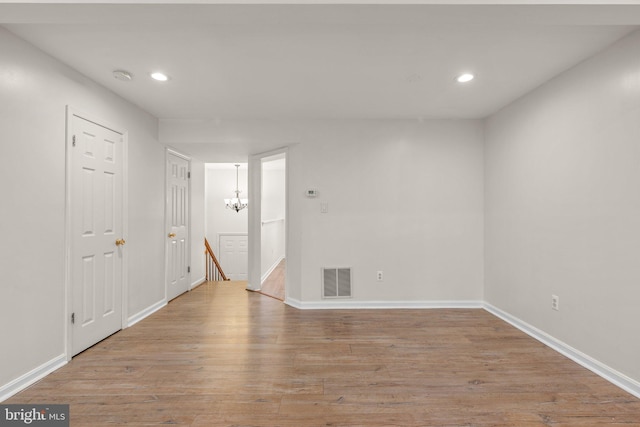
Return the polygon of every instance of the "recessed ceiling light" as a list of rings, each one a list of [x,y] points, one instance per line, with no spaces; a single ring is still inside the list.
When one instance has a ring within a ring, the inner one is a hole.
[[[466,73],[459,75],[456,79],[457,82],[461,83],[465,83],[470,81],[474,79],[474,75],[469,73]]]
[[[112,72],[114,77],[115,78],[122,81],[131,81],[133,77],[132,74],[127,71],[123,70],[116,70]]]
[[[166,81],[170,78],[165,74],[160,72],[155,72],[151,74],[151,76],[152,78],[158,81]]]

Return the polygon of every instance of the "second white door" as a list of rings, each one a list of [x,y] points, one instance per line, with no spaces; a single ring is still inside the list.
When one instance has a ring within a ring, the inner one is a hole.
[[[167,164],[166,173],[167,177],[166,192],[166,236],[167,241],[166,248],[166,277],[167,299],[170,300],[185,292],[189,289],[190,276],[189,259],[189,181],[190,175],[188,158],[169,150],[167,154]]]
[[[227,277],[231,280],[247,280],[248,264],[248,239],[247,234],[220,234],[219,238],[220,258],[220,264]]]

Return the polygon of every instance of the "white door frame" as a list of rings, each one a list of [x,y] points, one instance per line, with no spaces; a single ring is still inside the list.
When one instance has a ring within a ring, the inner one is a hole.
[[[289,166],[288,151],[288,147],[281,148],[250,156],[248,166],[248,189],[249,199],[248,222],[248,276],[247,289],[253,291],[257,291],[261,289],[261,280],[262,276],[261,269],[261,234],[262,226],[261,209],[262,187],[262,159],[280,154],[284,154],[286,160],[285,175],[285,259],[288,259],[289,241],[289,176],[288,172]],[[287,302],[289,291],[289,270],[287,269],[285,275],[285,303]]]
[[[170,154],[188,161],[188,173],[191,174],[191,162],[192,158],[170,147],[167,147],[165,153],[165,182],[164,195],[165,217],[163,234],[165,243],[164,246],[165,258],[164,272],[165,292],[164,303],[168,302],[168,277],[169,273],[168,258],[169,257],[166,231],[170,228],[169,219],[169,214],[167,211],[167,205],[166,201],[168,193],[167,164],[167,158]],[[192,189],[191,180],[189,177],[188,182],[188,199],[187,203],[189,207],[188,214],[188,221],[187,234],[188,244],[186,248],[187,252],[187,264],[191,266],[191,233],[192,229],[191,224],[191,219],[192,215],[191,208],[191,196]],[[188,272],[188,291],[192,290],[191,272]]]
[[[71,277],[71,247],[72,243],[71,226],[71,208],[72,146],[73,142],[72,123],[74,116],[91,122],[111,130],[122,135],[123,141],[122,200],[122,238],[128,241],[128,132],[117,126],[112,125],[99,118],[95,117],[67,104],[66,108],[65,181],[65,233],[64,252],[65,264],[64,269],[65,297],[64,316],[63,321],[64,329],[65,354],[67,362],[72,359],[72,347],[71,316],[73,308],[73,299]],[[121,328],[126,329],[128,316],[128,250],[125,244],[122,248],[122,313]]]

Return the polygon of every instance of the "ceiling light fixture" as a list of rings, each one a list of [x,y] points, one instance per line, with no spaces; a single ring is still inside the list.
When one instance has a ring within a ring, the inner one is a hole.
[[[163,82],[169,80],[169,78],[166,74],[159,72],[153,72],[152,74],[151,72],[151,77],[155,80]]]
[[[114,78],[115,78],[122,81],[131,81],[133,77],[131,73],[127,71],[123,70],[114,70],[113,73]]]
[[[231,199],[224,199],[227,208],[234,210],[238,212],[248,206],[248,199],[240,199],[239,196],[240,192],[238,188],[238,174],[240,165],[236,163],[236,189],[235,191],[236,197]]]
[[[466,73],[459,75],[456,79],[456,81],[460,83],[465,83],[470,81],[474,79],[475,76],[473,74],[469,73]]]

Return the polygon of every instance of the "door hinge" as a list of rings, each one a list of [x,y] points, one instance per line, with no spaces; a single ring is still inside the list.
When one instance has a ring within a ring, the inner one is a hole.
[[[74,134],[72,137],[72,146],[75,147],[76,145],[76,137]]]
[[[190,273],[190,266],[188,266],[187,269],[187,273]]]
[[[72,313],[71,318],[71,323],[74,324],[75,324],[75,313]]]

